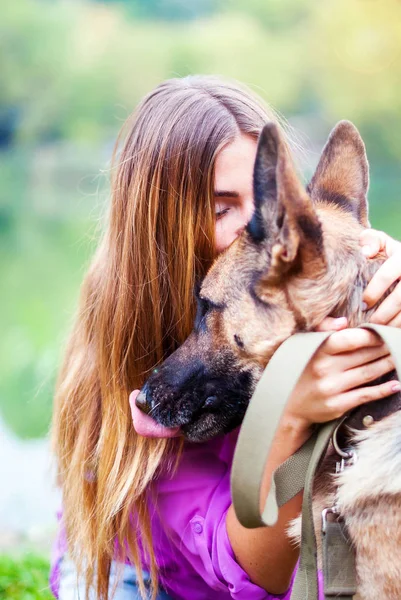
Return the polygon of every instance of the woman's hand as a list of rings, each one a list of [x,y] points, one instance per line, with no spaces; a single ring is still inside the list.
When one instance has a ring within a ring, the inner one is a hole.
[[[373,307],[376,303],[394,282],[399,281],[401,277],[401,243],[395,240],[383,232],[369,229],[362,233],[360,239],[361,249],[365,256],[372,258],[382,251],[388,257],[385,262],[373,276],[364,293],[363,298],[368,308]],[[398,283],[392,292],[380,305],[370,318],[370,322],[374,323],[399,327],[401,326],[401,283]]]
[[[307,429],[314,423],[319,423],[338,418],[348,411],[364,403],[386,397],[401,389],[400,382],[392,380],[376,386],[367,386],[368,383],[396,368],[386,347],[373,332],[363,329],[352,328],[334,332],[322,345],[309,363],[299,380],[287,404],[283,417],[301,429]]]
[[[345,329],[347,325],[347,318],[326,318],[319,327],[320,331],[334,331],[313,357],[300,379],[287,405],[284,416],[307,429],[313,423],[325,422],[341,416],[346,412],[363,403],[386,397],[401,389],[399,382],[394,380],[375,386],[366,386],[370,382],[394,369],[394,363],[386,347],[374,333],[363,329]],[[394,282],[401,278],[401,244],[383,232],[369,229],[363,232],[360,239],[361,249],[365,256],[372,258],[382,251],[388,257],[369,283],[362,297],[368,308],[376,304],[381,297]],[[370,321],[375,323],[396,326],[401,326],[401,282],[372,315]]]

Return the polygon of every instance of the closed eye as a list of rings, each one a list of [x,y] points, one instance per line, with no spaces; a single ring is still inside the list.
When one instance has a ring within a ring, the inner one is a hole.
[[[238,347],[242,349],[244,348],[244,343],[240,336],[239,337],[236,333],[234,336],[234,339]]]
[[[207,313],[213,310],[220,310],[224,308],[224,304],[218,304],[207,298],[197,295],[197,311],[194,326],[195,329],[198,330],[202,327],[205,328],[205,317]]]
[[[230,211],[230,208],[226,208],[216,212],[216,216],[215,214],[217,220],[221,219],[222,217]]]
[[[198,297],[198,301],[202,303],[204,307],[208,310],[217,309],[221,309],[225,308],[225,305],[221,303],[218,303],[208,298],[199,295]]]

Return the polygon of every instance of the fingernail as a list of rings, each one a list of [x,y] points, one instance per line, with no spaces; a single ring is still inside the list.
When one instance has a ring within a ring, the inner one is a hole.
[[[361,309],[362,311],[366,311],[368,307],[367,303],[363,301],[361,303]]]
[[[347,318],[345,317],[339,317],[341,318],[336,318],[334,321],[334,326],[336,327],[340,327],[346,324],[347,322]]]
[[[362,246],[361,251],[365,256],[370,257],[373,252],[373,248],[367,245],[363,245],[365,246]]]
[[[395,392],[399,391],[401,390],[401,386],[400,382],[396,382],[394,381],[391,386],[391,390]]]

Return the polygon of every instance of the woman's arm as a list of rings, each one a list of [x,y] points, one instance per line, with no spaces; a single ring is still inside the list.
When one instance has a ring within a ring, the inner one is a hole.
[[[250,577],[251,581],[263,588],[271,594],[282,594],[289,588],[292,574],[299,555],[299,551],[286,535],[286,529],[290,521],[300,514],[302,503],[302,492],[289,502],[280,508],[277,522],[275,526],[267,528],[249,529],[245,528],[238,522],[232,503],[228,511],[226,521],[227,532],[236,560]],[[275,469],[294,453],[309,438],[310,432],[297,425],[296,421],[282,421],[277,429],[266,467],[264,483],[261,496],[262,503],[266,498],[269,487],[268,483]]]

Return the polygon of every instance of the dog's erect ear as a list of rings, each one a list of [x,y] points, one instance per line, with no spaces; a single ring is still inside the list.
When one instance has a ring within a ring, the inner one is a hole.
[[[302,247],[302,261],[323,254],[322,230],[319,220],[314,210],[311,199],[298,178],[287,147],[278,126],[270,122],[263,129],[259,139],[254,171],[254,197],[255,209],[251,220],[247,226],[248,235],[255,244],[268,243],[272,250],[271,262],[267,275],[269,279],[279,277],[289,270],[299,256]]]
[[[356,127],[350,121],[340,121],[332,131],[324,148],[315,173],[308,187],[308,191],[315,202],[320,200],[336,204],[347,211],[352,212],[362,225],[369,228],[367,196],[369,181],[369,170],[364,143]]]
[[[276,124],[270,123],[265,126],[260,135],[258,145],[254,168],[253,178],[254,210],[253,216],[247,226],[247,230],[254,242],[258,243],[266,240],[271,234],[270,228],[272,227],[274,218],[277,212],[277,168],[279,157],[279,152],[281,153],[281,140]]]

